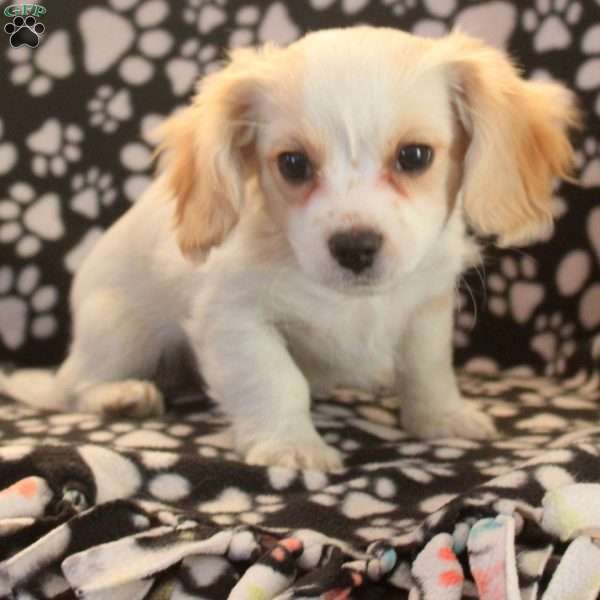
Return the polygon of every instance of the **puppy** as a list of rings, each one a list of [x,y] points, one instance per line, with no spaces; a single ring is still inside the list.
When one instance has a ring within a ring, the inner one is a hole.
[[[566,130],[578,121],[570,92],[556,83],[524,81],[504,54],[458,32],[434,41],[394,30],[363,26],[314,32],[285,48],[235,49],[225,69],[204,78],[191,105],[167,120],[161,128],[160,175],[135,205],[104,235],[77,273],[71,293],[74,333],[70,354],[55,376],[26,370],[5,378],[5,389],[26,401],[50,408],[150,415],[163,411],[162,395],[151,380],[160,357],[185,340],[192,347],[211,394],[229,414],[236,449],[249,463],[320,469],[340,468],[340,456],[319,435],[310,419],[310,396],[341,384],[371,390],[394,386],[401,402],[400,421],[409,433],[425,438],[456,436],[477,439],[495,435],[491,419],[461,398],[452,365],[451,337],[456,280],[478,251],[465,226],[504,245],[527,243],[546,233],[552,224],[551,195],[553,177],[567,177],[573,154]]]

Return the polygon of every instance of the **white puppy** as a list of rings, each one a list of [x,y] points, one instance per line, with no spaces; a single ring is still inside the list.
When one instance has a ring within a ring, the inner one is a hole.
[[[550,228],[552,178],[566,176],[573,155],[566,130],[577,121],[570,93],[558,84],[523,81],[504,54],[458,32],[435,41],[388,29],[360,27],[312,33],[286,48],[236,49],[225,69],[204,79],[191,106],[169,119],[162,128],[161,173],[147,192],[102,238],[76,275],[71,296],[75,332],[70,353],[55,377],[25,370],[5,379],[5,388],[29,403],[72,410],[119,411],[148,416],[162,411],[162,395],[151,380],[160,357],[185,339],[191,345],[212,395],[228,413],[237,450],[248,462],[328,469],[341,466],[340,456],[317,433],[310,417],[310,392],[323,392],[338,384],[372,390],[395,385],[401,402],[401,425],[421,437],[460,436],[483,439],[496,433],[491,419],[461,399],[452,366],[451,336],[456,279],[478,251],[464,230],[467,223],[479,234],[495,236],[500,245],[531,241]]]

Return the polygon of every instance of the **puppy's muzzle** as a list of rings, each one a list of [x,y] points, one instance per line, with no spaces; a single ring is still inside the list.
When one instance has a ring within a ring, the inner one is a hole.
[[[383,243],[383,236],[374,230],[361,228],[353,228],[348,230],[335,233],[330,238],[328,243],[331,254],[340,266],[351,271],[356,274],[358,274],[372,266],[375,260],[377,254]]]

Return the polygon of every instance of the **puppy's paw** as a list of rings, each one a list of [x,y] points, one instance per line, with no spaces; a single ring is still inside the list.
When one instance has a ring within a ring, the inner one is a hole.
[[[246,463],[257,465],[276,466],[298,469],[328,471],[342,468],[342,458],[338,451],[326,444],[317,434],[308,438],[270,439],[257,442],[248,449],[245,454]]]
[[[163,397],[160,391],[152,382],[140,380],[126,380],[124,381],[99,384],[81,393],[78,399],[78,408],[83,411],[101,413],[108,415],[123,416],[141,418],[159,415],[163,414],[165,410]]]
[[[465,402],[459,407],[453,410],[407,411],[402,412],[402,423],[407,432],[424,439],[457,437],[466,439],[481,440],[492,439],[498,437],[498,433],[493,421],[490,417],[478,409]]]

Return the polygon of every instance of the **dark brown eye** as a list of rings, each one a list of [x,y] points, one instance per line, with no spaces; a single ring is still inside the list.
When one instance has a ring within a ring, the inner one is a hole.
[[[292,184],[301,184],[311,179],[313,175],[313,167],[307,155],[302,152],[283,152],[277,158],[277,162],[280,173],[285,180]]]
[[[410,144],[399,148],[396,158],[396,167],[399,171],[410,172],[417,172],[422,171],[428,167],[431,163],[433,158],[433,150],[430,146],[421,144]]]

